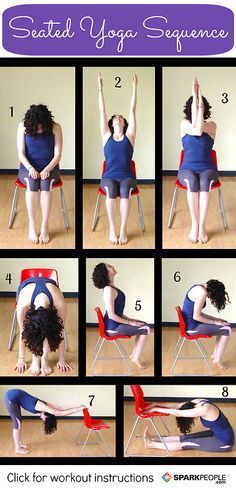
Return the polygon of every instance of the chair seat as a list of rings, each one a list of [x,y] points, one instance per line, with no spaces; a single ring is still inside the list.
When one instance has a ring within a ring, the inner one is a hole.
[[[26,189],[26,184],[22,183],[19,179],[18,177],[15,182],[15,185],[22,188]],[[52,188],[61,187],[63,184],[62,179],[61,181],[61,177],[58,182],[54,185],[52,185]]]
[[[101,189],[103,188],[99,187],[97,191],[97,193],[101,195],[106,196],[106,192]],[[139,194],[139,190],[137,186],[137,188],[131,192],[131,196],[137,195]],[[119,198],[119,193],[118,196]]]
[[[138,415],[142,418],[149,418],[157,416],[167,416],[170,414],[155,411],[157,412],[145,412],[145,408],[137,408],[136,411]],[[145,406],[148,406],[152,404],[152,402],[145,402]]]
[[[117,334],[119,335],[108,336],[105,332],[104,335],[101,337],[103,337],[107,340],[112,341],[110,340],[125,339],[129,339],[132,337],[128,335],[121,335]]]
[[[92,419],[92,424],[88,426],[87,424],[86,427],[93,430],[108,429],[111,427],[102,420],[98,419]]]
[[[187,190],[187,186],[186,186],[181,183],[180,183],[178,179],[176,179],[174,185],[174,187],[178,187],[184,190]],[[211,187],[211,190],[221,187],[221,182],[218,180],[216,184]]]
[[[188,340],[196,340],[200,338],[212,338],[212,335],[202,334],[192,335],[194,336],[187,335],[187,332],[184,337],[185,338]]]

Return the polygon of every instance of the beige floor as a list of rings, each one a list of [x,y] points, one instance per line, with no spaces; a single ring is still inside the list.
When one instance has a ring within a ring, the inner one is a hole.
[[[8,228],[8,223],[13,197],[15,186],[14,186],[16,177],[12,175],[0,175],[0,195],[1,199],[0,218],[0,248],[5,249],[46,249],[71,249],[75,247],[75,208],[74,177],[68,176],[62,177],[63,183],[63,187],[66,203],[70,229],[66,230],[61,211],[60,194],[59,189],[53,190],[53,201],[50,216],[50,242],[45,245],[34,245],[28,241],[28,219],[25,201],[25,192],[23,189],[19,190],[18,211],[11,229]],[[40,226],[40,214],[38,217],[38,229]]]
[[[213,190],[211,194],[211,199],[207,219],[207,229],[209,240],[205,245],[199,243],[195,244],[190,243],[187,238],[191,225],[185,190],[178,190],[177,210],[171,229],[167,226],[172,199],[174,191],[174,177],[163,177],[163,247],[167,249],[221,249],[236,248],[236,200],[235,196],[236,178],[232,177],[225,177],[221,178],[222,188],[221,187],[224,202],[225,212],[228,224],[228,229],[224,230],[219,211],[218,190]]]
[[[144,445],[143,436],[144,431],[147,426],[151,435],[156,435],[149,421],[140,419],[137,429],[137,435],[142,436],[135,439],[131,442],[128,452],[130,454],[138,454],[143,455],[147,454],[153,456],[163,455],[164,452],[160,450],[149,449],[145,449]],[[131,402],[125,402],[124,409],[124,443],[126,445],[133,426],[136,419],[136,415],[134,409],[134,404]],[[203,457],[208,458],[208,456],[222,458],[224,454],[219,453],[190,450],[184,450],[186,451],[171,452],[170,457],[184,458],[185,457]],[[236,403],[221,403],[223,402],[217,404],[229,420],[234,430],[236,430]],[[179,430],[176,425],[175,416],[169,416],[163,418],[172,435],[179,435]],[[155,424],[161,435],[165,435],[165,431],[159,417],[155,417]],[[204,429],[199,420],[196,420],[192,432],[198,432]],[[236,445],[234,445],[233,450],[225,453],[226,458],[236,457]]]
[[[48,436],[44,435],[41,419],[36,420],[23,419],[22,432],[22,439],[24,443],[30,446],[31,452],[25,456],[28,458],[37,457],[49,458],[47,457],[79,457],[82,446],[76,444],[76,438],[83,424],[82,420],[68,419],[58,421],[58,428],[56,432]],[[22,456],[16,454],[13,446],[12,433],[12,419],[0,419],[0,434],[1,440],[0,457],[17,457]],[[104,437],[115,456],[115,420],[104,420],[111,428],[102,431]],[[94,446],[90,445],[85,448],[84,454],[89,455],[104,454],[104,448],[100,445]],[[81,442],[86,439],[86,430],[81,435]],[[96,434],[91,432],[91,442],[96,440]]]
[[[127,360],[132,370],[132,376],[154,376],[154,333],[152,330],[148,339],[146,347],[145,347],[142,359],[147,365],[146,369],[140,369],[129,360]],[[125,365],[119,360],[107,360],[97,362],[94,369],[94,373],[114,375],[125,375],[126,369]],[[86,375],[89,376],[92,363],[91,357],[93,349],[98,339],[98,330],[96,329],[87,328],[86,333]],[[117,357],[119,355],[113,344],[109,342],[105,342],[100,356],[109,357]],[[122,345],[129,356],[132,351],[134,343],[134,338],[127,340],[122,340]]]
[[[19,375],[14,369],[18,356],[18,334],[15,340],[11,351],[8,350],[8,338],[9,338],[12,319],[15,307],[15,302],[14,298],[0,298],[1,327],[0,338],[0,376],[17,376]],[[67,363],[74,368],[69,373],[63,374],[56,368],[56,365],[58,356],[58,352],[50,353],[49,358],[49,363],[53,370],[52,377],[57,376],[78,376],[78,301],[75,299],[66,299],[67,311],[66,332],[68,343],[68,351],[66,357]],[[29,367],[31,360],[31,354],[28,350],[26,353],[26,361]],[[30,375],[28,370],[25,373],[20,375],[26,377]],[[34,380],[38,377],[33,376]]]
[[[102,196],[101,203],[100,216],[94,233],[91,228],[94,212],[97,196],[97,190],[98,186],[94,185],[85,185],[83,188],[83,227],[84,231],[83,236],[83,248],[94,249],[135,249],[139,248],[148,249],[155,249],[155,187],[151,185],[143,185],[139,186],[145,226],[145,232],[142,233],[139,222],[137,207],[137,198],[133,196],[128,225],[128,237],[129,241],[126,245],[120,246],[115,246],[109,243],[108,234],[108,222],[105,207],[105,198]],[[117,211],[117,234],[119,230],[119,214]]]
[[[170,375],[170,372],[173,361],[173,351],[179,337],[179,332],[178,328],[172,327],[164,327],[162,330],[162,375],[165,376]],[[212,366],[214,376],[236,376],[236,362],[235,358],[236,342],[236,331],[233,331],[229,341],[229,344],[225,351],[224,360],[227,364],[228,368],[223,370],[211,363],[211,359],[208,360]],[[206,364],[200,360],[183,360],[177,362],[175,369],[175,373],[179,374],[184,373],[193,374],[191,375],[203,374],[207,372]],[[183,357],[199,357],[200,355],[196,345],[193,341],[186,341],[180,356]],[[215,343],[215,336],[210,339],[205,339],[201,340],[210,356],[212,354]]]

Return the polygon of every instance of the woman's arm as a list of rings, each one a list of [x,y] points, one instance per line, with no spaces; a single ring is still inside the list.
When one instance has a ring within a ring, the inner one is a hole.
[[[204,130],[205,123],[204,120],[204,106],[201,93],[200,87],[196,77],[193,82],[193,91],[192,89],[193,96],[193,100],[191,108],[192,117],[191,115],[191,121],[184,119],[181,123],[181,138],[186,134],[196,136],[201,136]]]
[[[102,80],[101,73],[99,73],[98,78],[98,101],[99,105],[100,121],[100,130],[104,145],[105,143],[111,134],[111,132],[108,126],[108,121],[105,106],[105,101],[103,91],[103,82]]]
[[[129,120],[128,127],[126,133],[126,134],[130,141],[133,146],[135,144],[134,143],[136,135],[136,115],[137,95],[137,86],[138,80],[136,75],[134,75],[133,78],[132,85],[133,87],[131,101],[129,115]]]
[[[209,315],[205,314],[202,311],[205,301],[206,301],[207,293],[205,288],[201,286],[195,288],[197,291],[196,297],[194,303],[193,319],[201,323],[210,324],[223,325],[221,324],[227,322],[223,320],[218,318],[215,318]]]
[[[18,359],[16,364],[15,369],[18,373],[22,373],[27,369],[27,365],[25,361],[25,352],[26,348],[24,340],[22,338],[23,327],[24,317],[25,319],[26,308],[23,308],[19,306],[17,306],[17,319],[20,331],[19,336],[19,352]]]
[[[18,125],[17,136],[17,144],[18,156],[20,161],[29,172],[29,174],[33,179],[37,179],[39,176],[39,174],[31,164],[28,160],[25,153],[25,128],[23,122],[19,122],[21,123]]]
[[[71,370],[72,368],[68,363],[67,365],[65,354],[66,354],[65,345],[65,338],[60,344],[58,350],[58,357],[57,368],[62,372],[66,372]],[[66,315],[66,305],[63,294],[61,293],[60,292],[59,302],[55,304],[57,311],[59,317],[63,320],[63,324],[64,328],[65,328]],[[64,330],[65,333],[65,329]]]
[[[142,323],[137,322],[131,319],[121,317],[115,314],[115,301],[117,294],[116,290],[112,287],[107,285],[104,289],[104,294],[103,296],[106,308],[108,315],[109,318],[121,324],[129,324],[133,326],[142,326]]]
[[[39,411],[50,413],[59,416],[65,416],[80,412],[86,407],[82,404],[77,406],[69,407],[65,409],[60,408],[62,407],[57,407],[57,405],[50,406],[52,405],[48,404],[46,404],[38,400],[38,401],[35,408],[38,412]]]
[[[53,128],[54,140],[55,138],[54,147],[54,155],[52,159],[48,164],[42,171],[40,174],[41,178],[44,179],[48,178],[50,173],[55,167],[55,166],[59,165],[61,158],[62,149],[63,139],[61,127],[58,123],[54,123]]]
[[[191,108],[192,118],[191,122],[194,128],[196,126],[198,111],[198,89],[199,85],[196,76],[193,81],[192,90],[192,94],[193,100]]]

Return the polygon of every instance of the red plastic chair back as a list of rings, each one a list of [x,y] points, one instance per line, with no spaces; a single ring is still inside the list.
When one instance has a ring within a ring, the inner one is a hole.
[[[92,419],[90,415],[89,410],[86,408],[84,408],[83,411],[84,419],[84,423],[87,428],[91,428],[92,426]]]
[[[181,308],[178,306],[174,308],[176,310],[179,322],[180,335],[185,338],[189,336],[186,333],[186,325],[183,316]]]
[[[136,413],[138,413],[145,408],[144,394],[140,385],[130,385],[131,390],[134,397],[135,403],[135,407]]]
[[[103,315],[99,307],[96,307],[95,309],[97,316],[99,327],[99,333],[102,338],[107,338],[106,334],[105,333],[105,327]]]
[[[54,280],[58,285],[58,275],[57,270],[53,269],[43,268],[26,268],[28,269],[23,269],[21,272],[20,283],[27,279],[37,277],[43,277],[48,278]]]

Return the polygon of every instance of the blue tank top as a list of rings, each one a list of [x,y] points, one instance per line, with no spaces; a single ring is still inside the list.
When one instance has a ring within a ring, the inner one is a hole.
[[[133,153],[133,146],[125,134],[122,141],[114,141],[112,134],[106,143],[104,147],[104,152],[106,164],[106,168],[103,174],[102,178],[111,178],[115,180],[121,180],[127,178],[135,178],[132,172],[131,164]]]
[[[119,316],[120,317],[122,317],[125,305],[125,300],[126,298],[124,293],[119,289],[114,287],[117,291],[117,296],[114,302],[114,306],[115,314]],[[105,329],[108,330],[113,330],[117,328],[117,327],[120,323],[117,322],[109,318],[106,310],[104,317]]]
[[[41,412],[35,410],[35,406],[37,402],[39,399],[20,389],[12,389],[7,391],[7,397],[10,401],[19,405],[19,406],[32,413],[35,414]]]
[[[48,289],[46,285],[46,283],[50,283],[56,285],[54,286],[58,286],[56,282],[53,280],[49,278],[39,277],[33,277],[25,280],[19,285],[17,292],[16,299],[18,300],[19,295],[22,289],[26,286],[31,283],[35,283],[35,287],[31,298],[31,307],[35,306],[34,305],[35,299],[39,294],[44,293],[48,298],[51,306],[52,304],[53,306],[53,299],[52,295]]]
[[[35,136],[31,136],[25,133],[25,153],[27,158],[32,166],[40,173],[49,163],[53,159],[54,155],[54,150],[55,138],[53,133],[48,135],[43,133],[37,133]]]
[[[215,405],[214,405],[219,411],[219,415],[217,419],[213,421],[209,421],[201,417],[200,418],[201,422],[204,427],[208,428],[213,432],[214,436],[218,438],[223,444],[232,446],[234,443],[234,432],[227,418],[221,410]],[[211,403],[210,401],[206,400],[202,401],[205,403]]]
[[[184,151],[184,159],[179,169],[187,169],[195,171],[200,173],[208,169],[216,170],[216,167],[213,162],[211,154],[212,149],[214,144],[214,140],[213,140],[208,133],[204,133],[200,136],[194,136],[187,134],[182,138],[182,142]]]
[[[188,291],[186,295],[183,303],[182,312],[183,316],[186,326],[186,331],[193,329],[199,324],[199,321],[197,321],[193,319],[194,307],[194,302],[189,299],[188,294],[191,289],[196,286],[201,286],[194,284]],[[206,306],[206,301],[203,306],[204,309]]]

